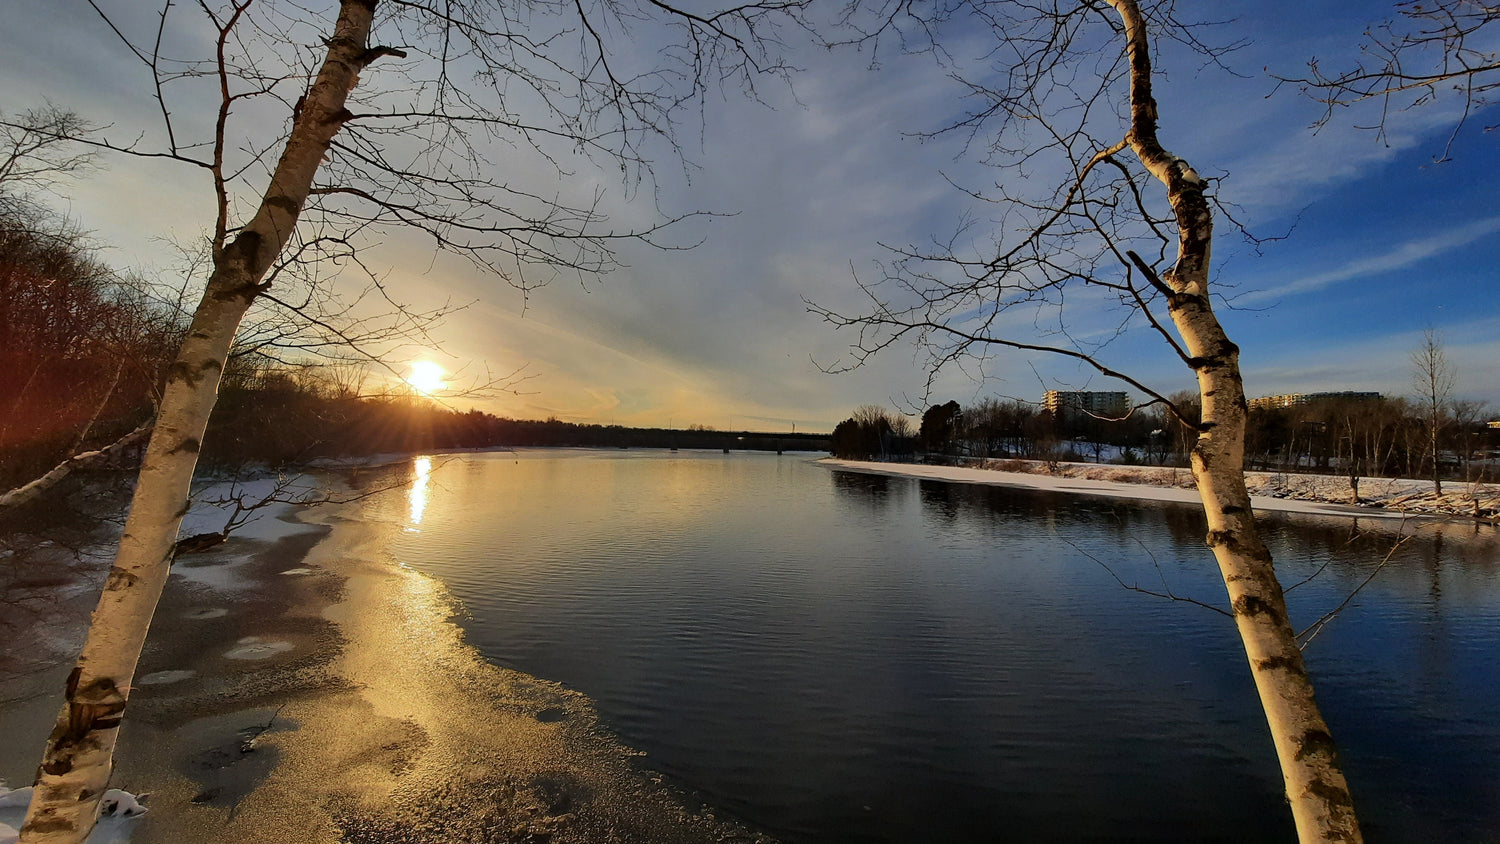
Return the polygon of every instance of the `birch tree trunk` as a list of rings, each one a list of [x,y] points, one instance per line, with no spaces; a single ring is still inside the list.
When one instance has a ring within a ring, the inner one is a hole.
[[[43,475],[19,487],[0,494],[0,509],[26,504],[38,498],[77,470],[106,464],[146,438],[152,430],[153,421],[149,420],[113,442],[97,450],[74,454]]]
[[[83,842],[96,822],[99,801],[110,779],[113,750],[150,620],[167,578],[200,447],[232,341],[246,310],[263,288],[262,281],[290,236],[329,144],[348,116],[344,103],[361,70],[376,57],[391,51],[366,49],[376,0],[344,0],[322,65],[306,97],[255,217],[227,244],[215,243],[214,268],[188,333],[169,372],[157,422],[147,450],[122,538],[80,657],[67,682],[65,702],[47,746],[21,836],[23,843]]]
[[[1238,361],[1239,348],[1231,342],[1213,313],[1208,292],[1212,214],[1204,192],[1205,182],[1186,161],[1166,151],[1156,137],[1157,109],[1152,95],[1149,45],[1142,15],[1135,0],[1108,0],[1124,22],[1130,61],[1131,127],[1126,141],[1151,174],[1166,187],[1179,231],[1177,262],[1163,279],[1173,292],[1168,298],[1169,313],[1190,354],[1202,398],[1202,420],[1191,456],[1192,471],[1205,508],[1208,526],[1207,542],[1218,561],[1277,752],[1299,837],[1303,842],[1324,841],[1355,842],[1362,840],[1351,798],[1328,727],[1320,715],[1270,555],[1259,535],[1243,475],[1247,408]]]

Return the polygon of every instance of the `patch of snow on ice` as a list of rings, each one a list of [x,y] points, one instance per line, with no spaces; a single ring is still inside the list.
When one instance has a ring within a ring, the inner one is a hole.
[[[241,567],[251,559],[249,555],[226,554],[215,551],[212,555],[194,555],[174,564],[171,570],[173,574],[199,586],[206,587],[216,592],[229,593],[247,590],[252,585],[242,576]]]
[[[294,647],[290,642],[282,641],[263,641],[256,637],[248,637],[240,640],[239,646],[225,653],[225,658],[240,660],[261,660],[290,650]]]
[[[192,507],[184,518],[180,530],[182,536],[221,531],[234,508],[233,503],[216,505],[211,502],[239,498],[248,503],[258,502],[276,492],[277,477],[267,477],[250,480],[216,482],[194,490],[192,497]],[[287,501],[268,505],[252,516],[250,521],[235,530],[232,535],[237,537],[268,540],[274,540],[288,533],[284,519],[297,509],[298,505]],[[318,483],[312,476],[298,475],[279,493],[279,497],[294,501],[316,496],[320,490]]]
[[[137,685],[164,685],[179,682],[196,675],[194,670],[162,670],[145,675],[137,679]]]
[[[223,530],[234,509],[234,503],[221,503],[237,497],[252,504],[276,492],[278,480],[275,476],[246,481],[225,481],[209,484],[194,491],[192,506],[178,533],[183,537]],[[230,542],[245,539],[270,543],[290,535],[319,529],[293,521],[292,516],[302,506],[293,502],[314,500],[322,494],[318,479],[308,475],[296,475],[277,495],[290,500],[269,505],[251,515],[250,521],[230,532]],[[195,584],[220,592],[238,592],[249,588],[241,570],[251,556],[227,552],[221,547],[205,554],[184,556],[173,567],[173,573]]]
[[[144,814],[149,810],[143,804],[149,795],[145,794],[135,795],[117,788],[111,788],[106,791],[101,801],[100,806],[101,817],[136,817]]]

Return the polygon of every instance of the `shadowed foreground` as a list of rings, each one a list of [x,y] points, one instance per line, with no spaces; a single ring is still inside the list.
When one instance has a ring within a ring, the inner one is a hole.
[[[587,699],[557,685],[486,664],[464,642],[449,617],[454,609],[438,582],[382,559],[368,527],[344,522],[325,509],[326,527],[267,542],[233,541],[222,550],[180,560],[153,625],[113,782],[152,795],[133,842],[680,842],[769,841],[704,812],[688,810],[681,794],[635,764],[636,754],[604,734]]]

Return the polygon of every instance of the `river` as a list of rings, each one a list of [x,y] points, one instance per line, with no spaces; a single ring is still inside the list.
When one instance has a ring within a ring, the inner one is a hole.
[[[787,842],[1170,841],[1287,841],[1295,838],[1273,750],[1231,620],[1206,608],[1126,589],[1125,584],[1222,606],[1223,590],[1195,507],[840,472],[795,455],[553,450],[422,457],[390,471],[411,474],[412,485],[368,498],[358,516],[386,529],[392,559],[440,578],[463,607],[469,641],[494,663],[566,684],[592,698],[606,723],[652,767],[701,797]],[[1395,524],[1273,514],[1263,518],[1283,584],[1306,582],[1288,594],[1295,625],[1312,623],[1377,574],[1305,649],[1321,703],[1341,750],[1369,841],[1495,841],[1500,820],[1500,540],[1494,528],[1427,522],[1398,548]]]

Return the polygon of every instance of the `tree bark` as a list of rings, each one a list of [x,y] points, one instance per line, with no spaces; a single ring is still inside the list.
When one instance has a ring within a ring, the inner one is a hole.
[[[75,471],[107,463],[133,445],[144,440],[152,431],[153,421],[148,421],[107,446],[96,450],[75,454],[41,476],[21,486],[0,494],[0,509],[21,505],[34,501]]]
[[[1248,412],[1238,362],[1239,349],[1229,339],[1212,311],[1208,286],[1213,220],[1204,191],[1206,183],[1186,161],[1166,151],[1157,139],[1157,109],[1152,95],[1149,44],[1144,21],[1136,0],[1108,0],[1125,24],[1130,64],[1131,127],[1126,141],[1154,178],[1165,185],[1179,231],[1177,262],[1162,279],[1170,289],[1168,309],[1190,355],[1202,398],[1202,420],[1190,461],[1208,521],[1207,543],[1217,559],[1277,752],[1300,841],[1359,842],[1362,838],[1331,734],[1319,711],[1268,550],[1260,538],[1243,475],[1244,446]]]
[[[100,799],[108,784],[116,739],[151,618],[167,578],[200,447],[232,341],[246,310],[262,289],[261,282],[290,237],[329,144],[348,116],[344,103],[361,70],[379,52],[366,49],[376,0],[342,0],[334,33],[255,216],[224,249],[216,249],[213,272],[167,380],[158,419],[146,453],[123,536],[95,613],[84,649],[66,685],[66,699],[44,755],[21,836],[21,842],[83,842],[95,824]]]

